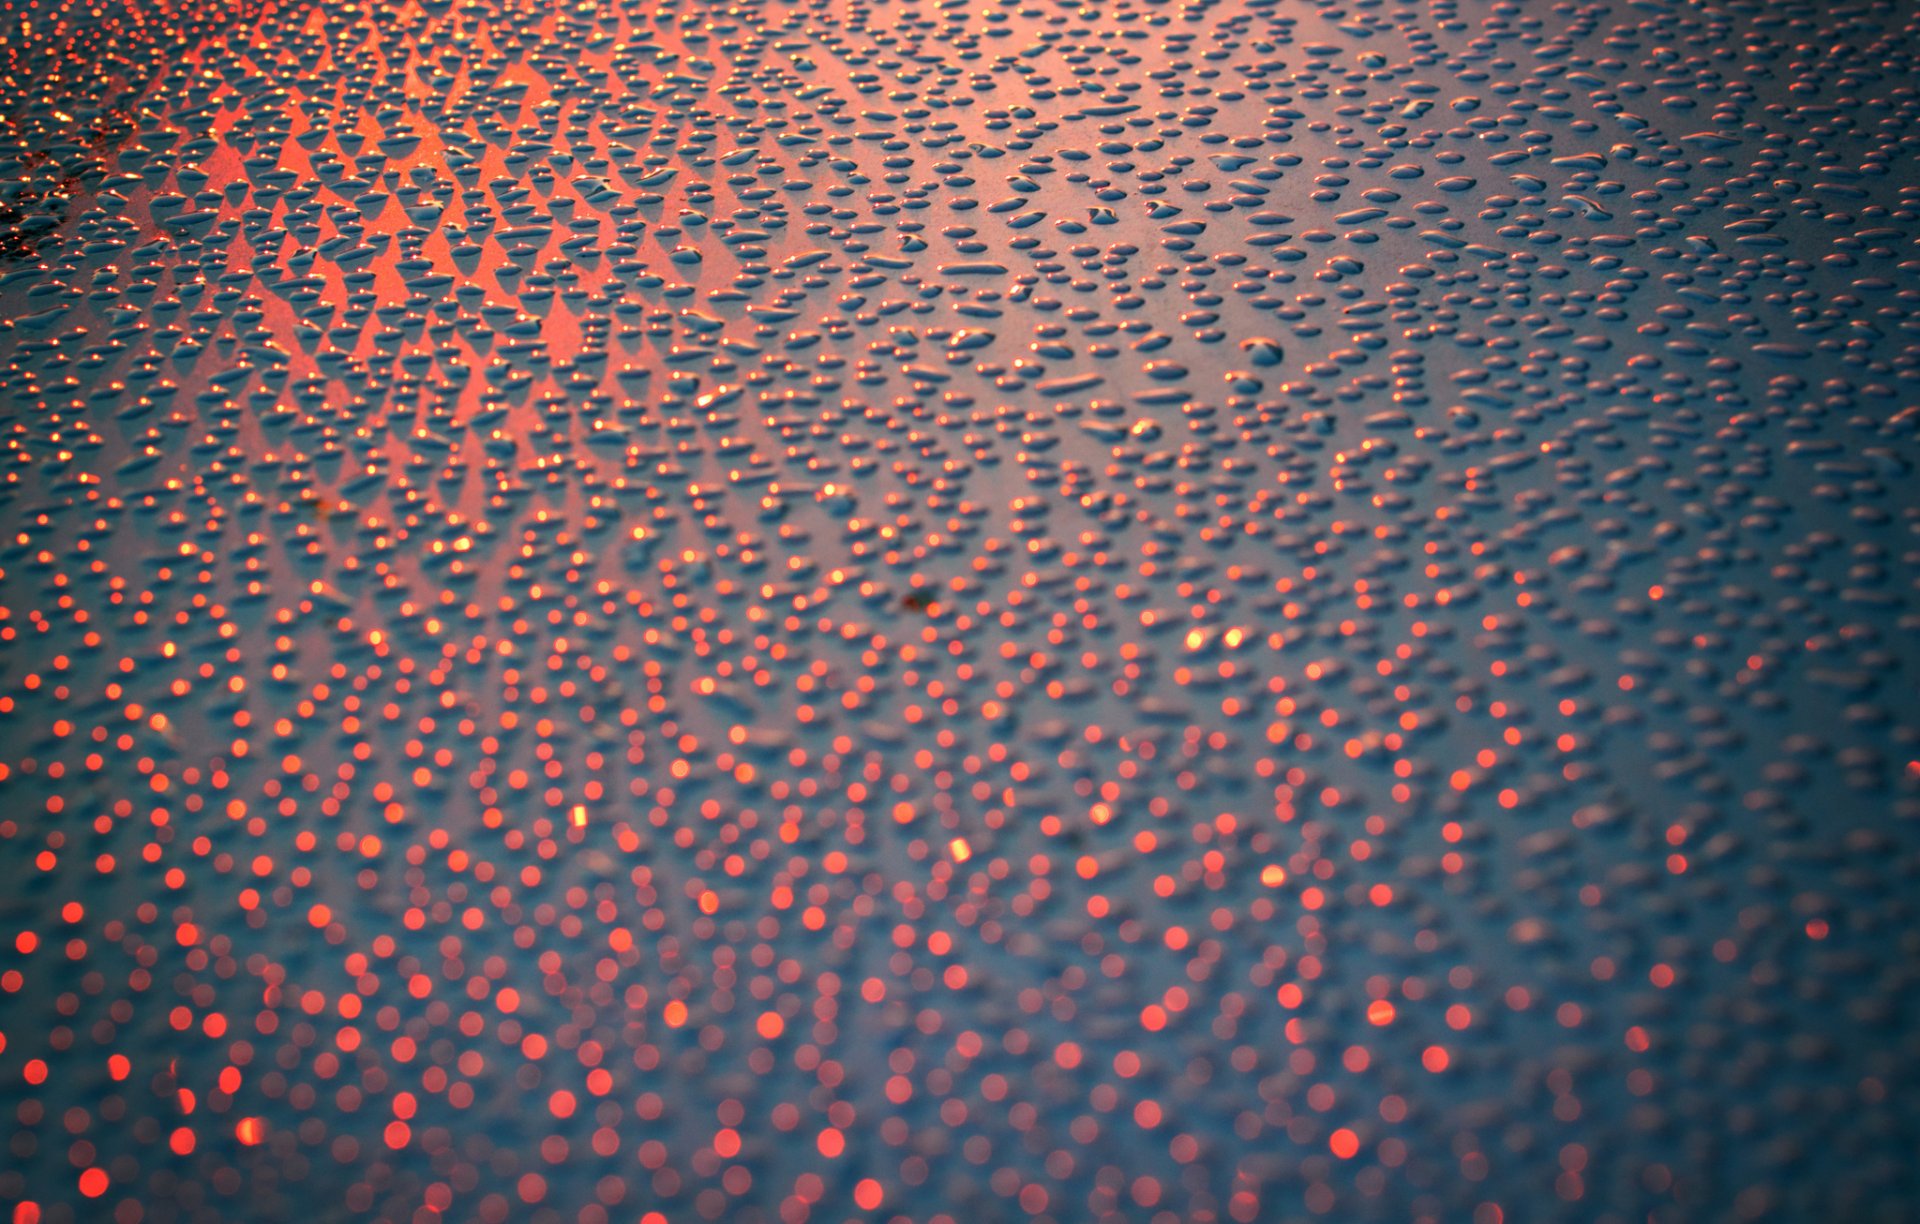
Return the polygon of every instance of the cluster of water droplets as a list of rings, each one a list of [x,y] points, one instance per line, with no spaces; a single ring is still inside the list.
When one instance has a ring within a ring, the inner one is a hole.
[[[421,0],[267,5],[0,0],[0,429],[0,862],[0,1200],[16,1222],[260,1219],[1073,1221],[1907,1219],[1915,1208],[1916,944],[1908,890],[1920,844],[1913,471],[1920,414],[1920,24],[1908,5],[1457,0],[1195,3]]]

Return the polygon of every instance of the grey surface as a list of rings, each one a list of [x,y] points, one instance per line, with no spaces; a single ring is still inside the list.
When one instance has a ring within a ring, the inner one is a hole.
[[[2,1202],[57,1219],[871,1219],[1906,1220],[1914,1215],[1915,499],[1915,15],[1903,4],[1384,4],[432,4],[288,7],[236,24],[213,5],[154,26],[112,12],[92,39],[16,38],[9,63],[37,69],[7,132],[0,386],[8,444],[0,492],[0,845]]]

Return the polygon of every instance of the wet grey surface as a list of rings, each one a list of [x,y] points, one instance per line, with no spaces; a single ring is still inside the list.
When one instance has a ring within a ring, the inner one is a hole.
[[[33,10],[0,0],[14,103],[0,132],[0,517],[0,935],[0,1198],[19,1220],[912,1220],[1908,1220],[1915,1212],[1915,712],[1916,14],[1899,4],[403,4]]]

